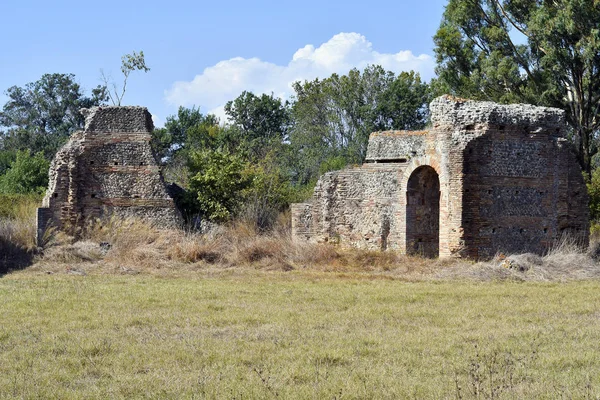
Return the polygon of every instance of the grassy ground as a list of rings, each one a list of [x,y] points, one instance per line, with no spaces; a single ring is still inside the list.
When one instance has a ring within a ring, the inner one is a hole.
[[[542,257],[531,255],[499,255],[493,260],[477,263],[461,260],[428,260],[387,252],[347,250],[335,246],[292,242],[286,227],[261,236],[244,224],[233,224],[206,236],[182,231],[160,231],[139,221],[113,219],[90,225],[75,238],[50,230],[43,250],[33,244],[35,202],[12,202],[14,206],[0,212],[0,398],[98,399],[113,398],[306,399],[455,398],[600,398],[600,247],[596,242],[587,252],[566,240]]]
[[[567,283],[497,282],[409,282],[387,279],[358,279],[321,272],[206,269],[175,278],[149,275],[93,275],[51,274],[25,271],[9,274],[0,279],[0,398],[228,398],[343,399],[364,398],[597,398],[600,394],[600,284],[597,280]]]

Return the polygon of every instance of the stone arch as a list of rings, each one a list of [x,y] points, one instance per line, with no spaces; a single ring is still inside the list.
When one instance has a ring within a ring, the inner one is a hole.
[[[440,229],[440,181],[438,173],[434,168],[428,165],[421,165],[413,171],[408,179],[406,186],[406,250],[407,254],[416,254],[428,257],[439,257]]]

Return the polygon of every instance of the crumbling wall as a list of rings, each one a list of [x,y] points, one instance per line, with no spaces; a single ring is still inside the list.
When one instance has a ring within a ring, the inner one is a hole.
[[[115,215],[119,217],[139,217],[162,227],[173,227],[181,224],[181,217],[166,189],[157,163],[150,146],[151,133],[153,126],[150,113],[144,107],[96,107],[88,110],[83,109],[86,120],[84,131],[74,133],[66,145],[60,149],[51,164],[49,187],[43,200],[42,208],[38,209],[38,235],[42,235],[47,226],[51,225],[61,229],[76,230],[92,219]]]
[[[371,248],[394,248],[407,253],[419,253],[427,256],[488,258],[499,252],[511,253],[522,252],[544,253],[567,233],[583,245],[587,245],[589,228],[586,187],[572,148],[565,138],[564,113],[558,109],[525,105],[500,105],[489,102],[477,102],[443,96],[434,100],[430,106],[432,126],[427,132],[384,132],[371,134],[365,163],[362,167],[325,174],[318,183],[313,197],[308,203],[292,206],[292,230],[295,238],[312,241],[337,241],[343,245]],[[428,181],[434,185],[427,189]],[[426,176],[418,176],[426,170]]]
[[[442,97],[435,100],[430,106],[434,129],[451,144],[448,157],[450,174],[461,189],[460,213],[461,217],[458,255],[474,258],[489,258],[500,252],[508,254],[530,252],[543,254],[567,234],[585,246],[589,239],[588,204],[587,191],[571,145],[567,142],[564,112],[559,109],[526,105],[501,105],[490,102],[478,102]]]
[[[292,205],[292,229],[294,237],[311,241],[340,243],[344,245],[367,249],[404,249],[404,235],[399,224],[403,224],[405,212],[404,203],[398,200],[402,197],[401,182],[410,160],[419,158],[427,152],[426,132],[380,132],[372,134],[367,152],[367,162],[361,166],[324,174],[316,185],[313,198],[307,203]]]
[[[360,248],[376,249],[399,248],[398,238],[389,233],[397,232],[396,225],[398,208],[397,199],[400,194],[398,184],[400,169],[398,165],[388,164],[372,165],[326,173],[318,182],[311,202],[292,205],[292,213],[293,235],[304,240],[339,243]]]

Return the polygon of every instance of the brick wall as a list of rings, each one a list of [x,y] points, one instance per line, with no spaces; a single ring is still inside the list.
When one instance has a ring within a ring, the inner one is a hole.
[[[371,135],[366,162],[363,166],[326,174],[319,180],[312,198],[307,203],[292,205],[292,234],[298,240],[338,242],[342,245],[373,249],[393,248],[403,252],[416,252],[427,256],[488,258],[499,252],[527,252],[544,253],[567,232],[586,246],[589,230],[586,188],[572,149],[565,137],[564,113],[557,109],[524,105],[500,105],[488,102],[475,102],[443,96],[431,103],[432,128],[425,132],[379,132]]]
[[[39,214],[38,230],[43,231],[49,224],[61,229],[75,230],[91,219],[116,215],[124,217],[141,217],[162,227],[172,227],[180,225],[181,217],[167,191],[156,160],[150,146],[151,132],[153,128],[150,114],[144,107],[96,107],[91,109],[82,111],[86,117],[86,125],[84,131],[73,134],[67,144],[59,150],[50,167],[50,182]]]

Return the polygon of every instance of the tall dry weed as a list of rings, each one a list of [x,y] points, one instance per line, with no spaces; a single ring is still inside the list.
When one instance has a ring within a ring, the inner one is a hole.
[[[19,196],[13,199],[4,197],[2,199],[0,218],[0,273],[11,269],[25,267],[31,263],[32,256],[36,249],[36,228],[35,217],[38,204],[36,198],[32,197]]]
[[[594,255],[596,251],[600,254],[599,244],[592,242],[588,250],[584,247],[579,239],[570,235],[564,235],[542,256],[530,253],[508,255],[498,254],[491,260],[474,264],[469,268],[453,268],[440,272],[437,276],[445,278],[466,278],[484,281],[497,280],[543,281],[562,281],[600,278],[600,264]]]
[[[35,248],[36,228],[35,219],[37,207],[39,206],[39,199],[35,196],[18,196],[1,196],[2,205],[0,215],[0,237],[16,246],[29,250]]]
[[[237,221],[201,234],[193,231],[175,230],[163,230],[137,219],[119,219],[114,217],[104,221],[97,221],[87,226],[80,241],[66,243],[54,250],[46,250],[45,260],[58,262],[95,261],[142,270],[195,269],[204,265],[214,268],[249,268],[286,271],[295,270],[307,270],[378,275],[406,279],[473,279],[483,281],[512,279],[542,281],[600,278],[600,267],[590,252],[583,252],[578,242],[566,237],[555,245],[546,255],[525,254],[508,256],[500,255],[489,261],[476,263],[468,260],[454,259],[435,260],[403,255],[393,251],[374,251],[344,248],[330,244],[320,244],[292,240],[288,227],[284,223],[269,233],[259,233],[254,224]]]
[[[98,260],[139,269],[147,269],[171,267],[176,269],[182,264],[206,263],[218,267],[248,267],[273,270],[314,269],[326,271],[413,271],[419,269],[416,265],[431,262],[426,260],[413,260],[392,252],[383,252],[345,249],[329,244],[316,244],[292,240],[288,226],[282,224],[270,233],[260,233],[253,224],[236,221],[204,234],[180,230],[161,230],[138,219],[121,219],[113,217],[104,221],[98,220],[88,224],[77,242],[67,240],[49,247],[44,257],[46,262],[66,263],[79,261],[93,261]],[[407,262],[413,266],[406,267]]]

